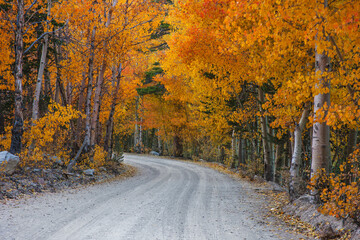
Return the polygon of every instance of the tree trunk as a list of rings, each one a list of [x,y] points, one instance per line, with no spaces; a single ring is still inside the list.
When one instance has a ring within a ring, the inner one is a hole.
[[[67,171],[70,172],[72,171],[74,166],[75,166],[77,160],[80,156],[83,151],[87,153],[90,149],[90,120],[91,114],[90,116],[91,106],[91,100],[92,90],[93,78],[94,58],[95,54],[94,49],[95,51],[95,43],[96,27],[94,26],[92,30],[91,36],[90,39],[90,51],[88,67],[88,79],[89,79],[87,88],[86,107],[85,114],[86,112],[85,130],[85,134],[83,142],[74,159],[72,159],[69,163],[67,167]]]
[[[319,94],[314,97],[314,118],[315,122],[313,125],[312,151],[311,178],[321,169],[325,169],[326,172],[329,172],[330,168],[330,129],[326,122],[322,123],[316,122],[317,119],[316,112],[321,109],[325,105],[330,106],[330,93],[323,94]],[[315,52],[316,64],[316,72],[321,71],[321,73],[326,72],[330,65],[330,60],[325,53],[321,54]],[[324,77],[320,77],[317,87],[325,87],[330,88],[330,81]]]
[[[101,93],[104,79],[105,69],[106,71],[106,66],[105,55],[104,58],[99,74],[96,86],[94,98],[94,104],[92,113],[91,126],[91,136],[90,145],[93,146],[97,143],[96,140],[96,126],[98,121],[97,121],[100,109],[100,101]]]
[[[183,151],[182,139],[177,135],[175,135],[174,138],[174,156],[177,157],[182,157]]]
[[[356,129],[349,129],[348,139],[347,140],[346,157],[350,157],[349,156],[354,150],[357,143],[357,136],[358,130]]]
[[[117,96],[119,91],[120,85],[121,76],[122,70],[122,65],[120,64],[117,70],[118,71],[114,71],[113,77],[114,79],[114,83],[113,85],[114,89],[112,93],[112,102],[111,104],[109,117],[106,124],[106,133],[104,141],[104,150],[108,152],[109,152],[109,144],[111,140],[112,136],[113,128],[113,121],[115,110],[115,109],[117,102]],[[115,80],[116,78],[116,82]]]
[[[48,64],[49,60],[50,59],[46,58],[46,66],[44,72],[44,96],[46,96],[47,100],[52,99],[52,95],[51,90],[52,92],[51,85],[50,73],[48,69]]]
[[[240,136],[238,143],[238,167],[245,163],[244,153],[243,148],[243,141],[241,137]]]
[[[283,184],[282,179],[283,179],[282,175],[282,171],[284,166],[284,143],[281,143],[276,145],[276,156],[275,161],[276,169],[281,171],[278,171],[275,177],[276,182],[280,183],[278,184]]]
[[[315,122],[313,126],[312,154],[312,158],[311,173],[312,177],[321,169],[325,169],[326,172],[329,172],[330,168],[330,129],[326,122],[323,123]],[[328,93],[326,94],[318,94],[314,99],[314,118],[316,121],[316,112],[323,107],[325,103],[329,106],[330,104],[330,94]],[[328,80],[327,82],[324,78],[321,84],[328,84]]]
[[[39,117],[39,103],[41,90],[43,77],[44,75],[44,71],[46,63],[47,52],[48,48],[48,33],[44,38],[44,42],[42,48],[42,52],[41,56],[39,69],[38,71],[37,80],[34,97],[32,111],[32,119],[33,121],[38,119]],[[47,16],[49,19],[51,7],[51,0],[48,0],[48,11]]]
[[[3,112],[1,110],[0,115],[0,135],[3,134],[5,134],[5,121]],[[1,105],[1,101],[0,103]]]
[[[280,182],[278,181],[280,173],[277,170],[279,169],[280,155],[280,145],[282,144],[277,144],[275,145],[274,158],[274,170],[275,168],[274,172],[274,174],[275,172],[274,181],[278,183]]]
[[[232,166],[230,167],[235,168],[238,166],[238,157],[236,156],[237,138],[235,136],[235,130],[232,131],[231,149],[231,156],[230,156],[232,160]]]
[[[85,109],[86,118],[85,123],[85,138],[84,151],[87,152],[90,150],[91,144],[90,140],[91,138],[91,98],[92,94],[93,78],[94,63],[95,51],[95,43],[96,27],[93,27],[92,33],[90,41],[90,53],[88,67],[88,78],[87,93]]]
[[[290,173],[289,192],[291,199],[293,200],[299,196],[299,190],[301,179],[299,175],[299,171],[301,163],[302,145],[302,133],[305,127],[308,118],[310,113],[310,104],[307,104],[304,109],[299,123],[295,125],[294,136],[294,146],[293,153],[291,161]]]
[[[330,129],[326,122],[321,123],[317,122],[317,117],[316,112],[324,107],[325,105],[330,106],[330,80],[327,76],[323,76],[319,78],[315,88],[327,88],[329,89],[328,93],[320,93],[314,97],[314,122],[313,127],[312,150],[311,177],[313,179],[320,170],[324,169],[326,173],[329,173],[331,164],[330,147]],[[315,45],[315,73],[322,73],[331,71],[330,64],[330,58],[326,54],[326,52],[319,53]],[[312,201],[317,203],[318,199],[318,192],[316,188],[312,193],[313,197]],[[327,0],[324,0],[324,7],[327,8]],[[325,118],[327,114],[327,110],[325,111]]]
[[[140,97],[137,97],[136,99],[135,116],[135,124],[134,141],[134,151],[138,153],[141,153],[142,149],[142,131],[141,124],[138,123],[140,122],[139,113]]]
[[[14,68],[15,76],[15,110],[14,123],[12,131],[12,135],[10,151],[13,155],[21,152],[22,145],[23,125],[23,97],[22,95],[23,91],[22,87],[23,69],[23,59],[24,45],[23,41],[24,19],[24,0],[17,0],[17,6],[18,10],[16,26],[15,35],[15,64]]]
[[[86,76],[86,66],[84,66],[84,70],[82,74],[82,79],[81,86],[78,99],[78,104],[77,108],[79,112],[83,112],[85,102],[86,102],[85,96],[86,82],[87,77]],[[77,120],[77,129],[75,135],[76,141],[77,143],[79,139],[83,139],[81,137],[81,133],[83,128],[83,124],[84,124],[83,118],[79,117]]]
[[[97,139],[98,134],[97,127],[100,110],[100,101],[103,83],[104,81],[104,77],[107,66],[107,59],[106,52],[107,54],[108,41],[104,41],[103,51],[104,51],[102,63],[101,67],[96,86],[94,98],[94,103],[92,116],[91,123],[91,132],[90,145],[93,146],[98,143],[99,139]],[[105,26],[106,27],[108,28],[111,22],[112,14],[112,9],[109,9]],[[117,1],[113,1],[111,7],[115,7],[117,3]]]
[[[159,135],[157,136],[158,142],[158,150],[160,157],[163,153],[163,149],[162,145],[161,136]]]
[[[261,117],[260,116],[261,124],[261,129],[263,146],[264,160],[265,169],[264,173],[266,181],[274,181],[273,160],[271,157],[272,155],[271,150],[271,146],[268,137],[268,127],[267,123],[266,118],[264,115],[264,112],[262,108],[262,104],[265,102],[264,95],[264,94],[260,86],[258,89],[259,101],[259,106]]]
[[[55,102],[60,103],[60,95],[62,99],[62,103],[65,107],[67,104],[67,99],[65,89],[61,80],[61,68],[62,68],[60,64],[61,52],[61,46],[57,46],[56,43],[57,42],[54,42],[54,46],[55,52],[54,56],[56,68],[57,69],[56,76],[56,81],[55,98]],[[58,37],[60,38],[60,31]]]

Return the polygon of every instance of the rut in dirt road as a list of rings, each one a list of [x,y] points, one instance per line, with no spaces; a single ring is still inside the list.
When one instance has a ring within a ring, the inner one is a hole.
[[[214,239],[290,239],[289,234],[284,231],[273,230],[263,222],[259,213],[264,204],[263,199],[252,194],[248,194],[251,190],[248,183],[238,181],[218,172],[191,163],[141,155],[125,154],[125,163],[135,166],[139,169],[139,174],[131,179],[93,186],[81,189],[52,194],[47,194],[11,205],[0,205],[0,239],[72,239],[76,240],[87,239],[107,239],[111,240],[134,239],[184,239],[189,240]]]

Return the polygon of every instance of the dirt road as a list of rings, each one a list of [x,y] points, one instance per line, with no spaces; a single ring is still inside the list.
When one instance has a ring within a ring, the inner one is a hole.
[[[86,188],[69,190],[58,193],[45,194],[25,200],[15,201],[5,204],[0,204],[0,239],[47,239],[72,239],[76,240],[87,239],[101,240],[144,239],[184,239],[188,240],[219,239],[299,239],[298,237],[290,235],[283,230],[273,230],[274,226],[267,226],[261,216],[265,202],[263,197],[254,193],[253,188],[249,183],[238,181],[216,171],[190,163],[148,156],[125,154],[125,163],[136,166],[139,170],[139,175],[126,180],[92,186]]]

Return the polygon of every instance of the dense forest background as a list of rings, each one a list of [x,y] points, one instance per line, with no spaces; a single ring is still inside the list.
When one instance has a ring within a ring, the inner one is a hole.
[[[258,175],[288,187],[293,200],[308,191],[313,197],[313,201],[323,203],[322,212],[339,217],[351,217],[360,222],[359,165],[360,149],[357,145],[360,110],[360,67],[360,48],[359,1],[269,0],[260,1],[204,0],[193,1],[97,0],[0,0],[0,119],[1,149],[21,156],[21,166],[45,167],[51,165],[55,156],[64,160],[69,171],[82,166],[97,168],[126,151],[145,153],[152,151],[164,155],[218,162],[237,169],[250,177]]]

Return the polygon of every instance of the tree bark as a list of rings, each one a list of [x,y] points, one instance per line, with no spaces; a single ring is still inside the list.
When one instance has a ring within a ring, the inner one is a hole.
[[[91,126],[91,134],[90,145],[93,146],[97,143],[96,140],[96,129],[97,121],[99,113],[100,107],[100,101],[101,93],[104,79],[105,69],[106,71],[106,66],[105,55],[104,58],[97,80],[97,81],[94,98],[94,104],[92,113]]]
[[[55,102],[60,103],[60,97],[61,95],[62,103],[65,107],[67,104],[67,99],[65,89],[63,84],[61,80],[61,68],[62,68],[60,64],[61,52],[61,46],[57,46],[56,43],[57,42],[54,42],[55,56],[55,63],[57,71],[56,73],[56,77]],[[60,38],[60,31],[58,37]]]
[[[104,79],[105,72],[107,67],[107,54],[106,56],[108,45],[108,41],[105,40],[104,43],[103,49],[104,53],[103,54],[103,58],[101,67],[96,86],[94,98],[94,103],[92,116],[91,125],[91,134],[90,145],[93,146],[98,143],[97,138],[97,131],[98,118],[100,110],[100,101],[101,95]],[[114,7],[117,3],[117,1],[113,1],[110,10],[109,8],[108,14],[106,17],[105,27],[108,28],[111,22],[112,15],[112,11],[113,12],[111,8]]]
[[[330,129],[326,122],[320,123],[316,121],[317,119],[316,112],[321,109],[325,105],[330,106],[330,93],[326,93],[324,94],[319,94],[314,97],[314,119],[315,123],[313,125],[312,151],[311,177],[313,177],[320,169],[324,169],[328,173],[330,169]],[[316,65],[316,72],[321,71],[321,74],[329,69],[330,64],[330,60],[328,56],[324,53],[320,54],[317,52],[315,53]],[[318,82],[316,87],[323,87],[330,88],[330,80],[324,77],[321,77]]]
[[[87,93],[85,109],[86,118],[85,123],[85,138],[84,151],[87,152],[89,151],[91,146],[90,142],[91,136],[91,98],[92,94],[93,78],[94,65],[95,49],[95,43],[96,27],[94,26],[92,30],[90,41],[90,51],[88,67],[88,78]]]
[[[90,115],[91,109],[91,98],[92,94],[93,76],[94,63],[95,51],[95,43],[96,27],[94,26],[91,33],[90,42],[90,51],[88,67],[88,82],[87,89],[86,106],[85,115],[86,113],[85,130],[85,134],[83,142],[74,159],[72,159],[69,163],[67,167],[67,172],[71,172],[82,152],[89,152],[90,148],[90,136],[91,132],[90,129],[91,113]]]
[[[174,156],[177,157],[182,157],[183,151],[182,139],[177,135],[175,135],[174,138]]]
[[[0,135],[5,133],[5,121],[3,112],[1,110],[0,115]],[[1,105],[1,101],[0,103]]]
[[[117,96],[119,91],[120,85],[121,76],[122,70],[122,65],[121,63],[117,69],[116,73],[117,74],[113,74],[116,81],[114,81],[114,89],[112,93],[112,102],[111,104],[109,116],[106,125],[106,133],[104,141],[104,150],[108,152],[111,149],[109,144],[110,144],[112,136],[113,128],[113,121],[115,112],[115,108],[117,104],[118,97]]]
[[[358,130],[356,129],[349,129],[349,132],[347,141],[346,156],[349,157],[349,156],[354,150],[357,143],[357,136]]]
[[[160,157],[163,153],[163,150],[161,138],[160,134],[158,134],[157,138],[158,140],[158,150]],[[157,131],[159,132],[159,130]]]
[[[46,62],[46,66],[44,72],[44,96],[48,97],[46,98],[48,99],[52,99],[52,95],[51,90],[52,92],[51,85],[50,73],[49,71],[47,66],[48,66],[49,59],[47,57]]]
[[[237,146],[236,142],[237,140],[235,136],[235,130],[232,131],[231,148],[231,149],[232,166],[230,166],[234,168],[238,166],[238,158],[236,156],[236,144]]]
[[[142,151],[142,129],[141,124],[138,123],[140,122],[139,113],[140,97],[137,97],[136,99],[135,116],[135,124],[134,141],[134,151],[138,153],[141,153]]]
[[[296,122],[294,133],[294,146],[293,153],[291,161],[290,173],[289,192],[291,199],[293,200],[299,196],[299,190],[301,179],[300,175],[299,177],[299,172],[301,163],[302,145],[302,133],[305,127],[308,118],[310,113],[310,104],[307,104],[304,109],[302,113],[302,115],[298,124]]]
[[[327,88],[329,89],[328,93],[319,94],[314,97],[314,122],[313,126],[312,149],[311,178],[314,179],[319,172],[324,169],[326,173],[329,173],[331,165],[330,146],[330,129],[326,122],[320,123],[317,121],[317,117],[316,112],[324,107],[325,105],[330,106],[330,79],[326,76],[321,76],[316,84],[315,88]],[[317,74],[331,71],[330,59],[327,55],[325,51],[321,53],[318,52],[317,46],[315,46],[315,73]],[[314,203],[318,201],[318,190],[316,189],[312,191],[313,198],[312,200]],[[324,0],[324,7],[327,8],[328,6],[327,0]],[[325,112],[325,118],[327,113],[327,109]]]
[[[238,168],[241,164],[245,164],[245,160],[243,148],[243,139],[240,137],[238,141]]]
[[[13,154],[17,154],[21,152],[22,145],[23,125],[23,97],[22,95],[23,91],[22,87],[23,69],[23,60],[24,44],[23,40],[24,20],[24,0],[17,0],[17,6],[18,10],[17,17],[15,35],[15,64],[14,68],[15,78],[15,111],[14,122],[12,132],[11,144],[10,151]]]
[[[38,119],[39,117],[39,103],[41,90],[43,77],[44,75],[44,70],[46,65],[46,61],[48,46],[48,34],[46,34],[44,38],[44,42],[42,47],[42,51],[38,73],[37,80],[34,97],[32,111],[32,119],[33,121]],[[48,0],[48,11],[47,16],[49,19],[51,8],[51,0]]]
[[[85,102],[86,102],[85,96],[86,82],[87,77],[86,70],[86,66],[84,66],[84,70],[82,74],[82,79],[80,91],[78,101],[78,110],[79,112],[83,112]],[[83,118],[79,117],[77,120],[77,129],[75,134],[76,138],[76,143],[80,138],[81,140],[81,133],[84,126],[83,127],[84,123]]]
[[[264,112],[262,108],[262,105],[265,101],[264,94],[261,88],[261,87],[258,88],[259,102],[259,106],[261,117],[260,116],[261,124],[261,130],[263,147],[265,171],[264,170],[265,179],[268,181],[274,181],[273,160],[271,157],[272,155],[271,150],[271,146],[268,137],[268,127],[267,123],[266,118],[264,115]]]

